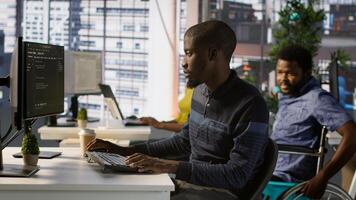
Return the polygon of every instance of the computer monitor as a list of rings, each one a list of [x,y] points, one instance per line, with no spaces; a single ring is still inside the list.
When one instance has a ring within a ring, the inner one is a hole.
[[[65,51],[65,95],[77,95],[100,94],[101,92],[98,84],[102,83],[102,56],[100,52],[83,52]]]
[[[79,104],[78,100],[78,96],[81,95],[100,94],[101,92],[98,84],[102,83],[102,56],[101,52],[85,52],[65,51],[65,95],[70,95],[70,106],[69,110],[71,113],[71,118],[66,121],[75,121],[77,115]],[[97,121],[100,119],[90,118],[89,116],[88,120],[89,122],[93,121]]]
[[[29,42],[23,42],[22,38],[18,38],[17,44],[12,57],[10,73],[10,84],[2,84],[10,87],[10,99],[12,110],[12,125],[17,131],[13,134],[10,128],[6,134],[2,136],[0,142],[0,159],[2,154],[2,150],[14,139],[21,133],[30,129],[31,121],[38,118],[48,116],[55,114],[62,113],[64,106],[64,50],[63,46],[59,46]],[[39,170],[35,167],[30,168],[22,166],[13,165],[7,166],[2,164],[2,158],[0,161],[0,176],[29,176]],[[11,137],[7,139],[10,135]]]

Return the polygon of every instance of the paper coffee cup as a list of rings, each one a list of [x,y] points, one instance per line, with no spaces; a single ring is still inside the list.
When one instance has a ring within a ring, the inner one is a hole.
[[[80,147],[80,153],[82,158],[84,158],[85,154],[85,153],[87,150],[87,146],[91,141],[95,139],[96,135],[94,130],[90,129],[83,129],[77,134],[79,135]]]

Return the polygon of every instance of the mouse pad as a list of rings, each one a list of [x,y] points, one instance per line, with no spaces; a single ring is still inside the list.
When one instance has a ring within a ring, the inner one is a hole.
[[[39,158],[42,159],[50,159],[58,156],[62,154],[62,152],[58,152],[46,151],[40,151]],[[12,155],[14,156],[12,157],[18,158],[22,158],[22,153],[20,152]]]

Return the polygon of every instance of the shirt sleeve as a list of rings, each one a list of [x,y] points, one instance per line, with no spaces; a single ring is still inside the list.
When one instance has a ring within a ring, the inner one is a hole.
[[[234,128],[233,135],[234,133],[233,140],[234,144],[229,155],[229,161],[224,164],[216,164],[192,162],[180,162],[175,178],[184,180],[193,184],[227,189],[235,191],[244,187],[248,181],[252,179],[263,159],[264,151],[268,141],[268,111],[264,100],[260,97],[248,102],[244,112]]]
[[[321,125],[326,126],[329,131],[334,131],[352,119],[348,113],[341,107],[334,97],[332,97],[330,93],[325,92],[323,92],[319,94],[318,95],[316,99],[315,97],[316,101],[314,103],[313,116]]]

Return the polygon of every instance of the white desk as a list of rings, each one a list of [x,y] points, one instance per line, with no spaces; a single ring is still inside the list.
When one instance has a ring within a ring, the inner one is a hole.
[[[61,156],[50,160],[42,159],[39,160],[40,170],[33,177],[27,178],[0,178],[0,199],[7,200],[20,200],[24,199],[31,200],[109,200],[113,199],[118,200],[122,199],[139,200],[166,200],[170,199],[170,191],[174,191],[174,185],[167,174],[147,175],[149,174],[106,174],[102,173],[97,165],[88,163],[79,157],[79,148],[40,148],[44,151],[63,151]],[[22,159],[14,159],[11,155],[21,149],[13,147],[8,147],[3,150],[5,164],[23,164]]]
[[[148,140],[151,131],[149,126],[124,127],[108,128],[97,126],[93,125],[87,127],[95,130],[96,136],[99,138],[109,139],[126,140]],[[81,129],[77,127],[53,127],[43,126],[37,130],[42,140],[61,140],[71,138],[78,138],[78,133]]]

